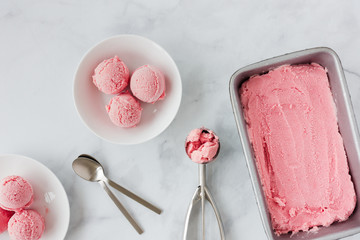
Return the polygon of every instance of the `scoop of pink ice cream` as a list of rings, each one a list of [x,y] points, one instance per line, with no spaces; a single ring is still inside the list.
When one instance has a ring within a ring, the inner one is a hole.
[[[102,62],[95,68],[93,77],[93,82],[98,89],[103,92],[107,94],[115,94],[119,93],[127,87],[129,82],[129,70],[123,61],[116,56],[112,58],[107,59]]]
[[[217,154],[219,147],[219,140],[217,136],[210,130],[203,128],[198,128],[200,129],[195,129],[191,131],[187,137],[186,142],[186,151],[191,160],[197,163],[201,164],[211,162]]]
[[[140,122],[142,110],[141,106],[138,100],[135,99],[130,93],[126,92],[126,93],[121,94],[112,98],[106,108],[110,119],[115,125],[126,128],[133,127],[137,125]]]
[[[161,100],[165,97],[165,78],[162,72],[157,68],[153,66],[149,65],[144,65],[135,70],[135,71],[131,77],[130,84],[130,88],[135,97],[144,102],[151,103]]]
[[[11,239],[16,240],[39,240],[42,235],[44,231],[45,227],[45,223],[43,218],[37,211],[33,210],[23,210],[16,213],[10,218],[8,225],[8,231]]]
[[[9,220],[14,213],[13,211],[8,211],[1,208],[0,209],[0,233],[1,233],[7,230],[8,226],[8,224]]]
[[[26,180],[19,176],[9,176],[0,181],[0,206],[4,209],[12,211],[16,211],[29,206],[33,201],[33,190],[30,184]]]

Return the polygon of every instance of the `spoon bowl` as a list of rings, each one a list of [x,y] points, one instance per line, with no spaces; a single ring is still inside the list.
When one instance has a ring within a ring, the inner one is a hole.
[[[78,158],[73,161],[72,166],[75,173],[82,178],[88,181],[97,182],[103,179],[104,177],[104,172],[103,168],[100,163],[92,158],[85,157],[80,155]]]

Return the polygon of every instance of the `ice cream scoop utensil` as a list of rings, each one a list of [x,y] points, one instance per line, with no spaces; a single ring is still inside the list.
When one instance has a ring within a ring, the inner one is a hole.
[[[222,222],[221,217],[211,194],[206,185],[206,164],[199,164],[199,185],[196,189],[191,201],[186,217],[185,225],[184,234],[183,240],[187,240],[188,236],[188,231],[189,227],[190,217],[192,213],[194,205],[196,205],[201,199],[202,228],[202,239],[205,240],[205,199],[209,202],[213,209],[218,223],[220,234],[221,240],[225,240],[225,236]],[[220,141],[219,143],[219,147],[215,156],[214,155],[213,162],[218,155],[220,150]],[[206,132],[206,129],[202,130]]]
[[[99,162],[91,156],[87,155],[85,156],[83,155],[74,160],[72,165],[74,170],[77,175],[88,181],[98,182],[103,188],[119,209],[135,229],[140,235],[143,231],[132,216],[127,211],[116,197],[107,186],[106,183],[114,187],[126,195],[154,211],[161,214],[161,210],[152,205],[131,192],[110,180],[106,178],[103,168]]]

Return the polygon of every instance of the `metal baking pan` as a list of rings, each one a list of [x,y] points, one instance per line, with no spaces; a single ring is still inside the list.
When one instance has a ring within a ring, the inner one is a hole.
[[[295,52],[276,57],[247,66],[236,71],[232,76],[230,80],[230,96],[236,123],[242,144],[249,172],[263,225],[266,233],[269,239],[279,240],[288,239],[296,240],[301,239],[305,240],[314,239],[337,239],[358,233],[360,233],[360,209],[358,203],[353,213],[347,221],[334,223],[328,227],[320,227],[317,232],[302,232],[292,235],[288,234],[277,236],[273,230],[269,213],[257,169],[253,150],[248,135],[242,106],[240,100],[239,93],[239,89],[242,83],[254,75],[267,73],[270,70],[285,64],[303,64],[315,62],[321,65],[327,69],[330,86],[337,110],[337,114],[339,130],[343,138],[345,149],[348,159],[350,171],[355,188],[358,201],[360,198],[360,161],[359,135],[348,90],[340,60],[336,53],[331,49],[323,47],[319,47]]]

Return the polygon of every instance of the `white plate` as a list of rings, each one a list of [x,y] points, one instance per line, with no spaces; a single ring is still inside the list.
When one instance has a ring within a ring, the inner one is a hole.
[[[42,164],[28,157],[17,155],[0,155],[0,179],[10,175],[18,175],[24,178],[32,185],[34,193],[34,203],[28,208],[37,210],[45,219],[45,230],[41,240],[59,240],[64,239],[68,228],[70,217],[70,210],[67,195],[61,183],[51,170],[50,170]],[[0,240],[6,240],[10,239],[7,231],[0,235]]]
[[[182,93],[182,87],[180,75],[177,66],[171,57],[162,47],[150,40],[136,35],[120,35],[112,37],[101,42],[89,50],[85,55],[81,61],[76,72],[74,82],[74,99],[77,110],[84,123],[98,136],[110,142],[121,144],[137,144],[151,139],[157,136],[167,128],[175,117],[180,105]],[[93,71],[98,64],[105,59],[114,57],[116,54],[129,68],[131,75],[134,70],[143,65],[148,64],[156,66],[164,73],[166,82],[166,95],[165,99],[154,104],[144,103],[140,101],[143,109],[141,121],[135,128],[124,128],[118,127],[111,122],[105,109],[105,106],[114,95],[108,95],[101,92],[96,88],[92,81]]]

